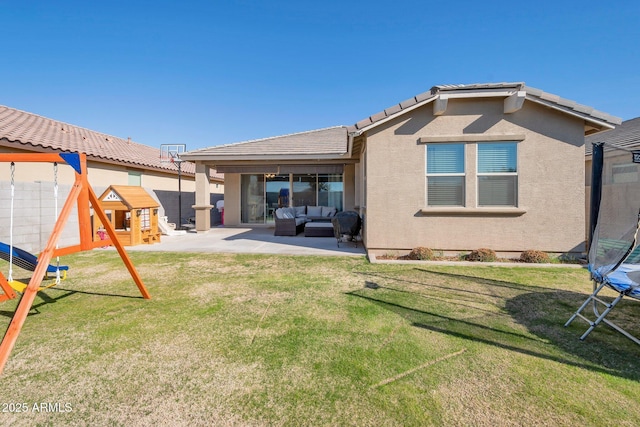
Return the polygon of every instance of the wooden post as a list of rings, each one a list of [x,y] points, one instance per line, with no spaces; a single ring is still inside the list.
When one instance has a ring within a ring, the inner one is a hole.
[[[17,296],[15,292],[9,284],[7,280],[4,275],[0,272],[0,288],[3,292],[0,296],[0,302],[7,300],[13,299]]]

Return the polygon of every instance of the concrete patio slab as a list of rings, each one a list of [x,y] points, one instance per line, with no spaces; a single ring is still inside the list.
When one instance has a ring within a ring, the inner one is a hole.
[[[300,255],[362,256],[367,253],[360,241],[356,247],[354,242],[341,242],[338,248],[336,239],[332,237],[304,237],[304,233],[297,236],[273,236],[273,228],[249,228],[219,227],[210,229],[208,233],[195,233],[191,232],[181,235],[171,236],[161,235],[161,243],[149,245],[141,245],[126,247],[126,251],[155,251],[178,252],[241,253]]]

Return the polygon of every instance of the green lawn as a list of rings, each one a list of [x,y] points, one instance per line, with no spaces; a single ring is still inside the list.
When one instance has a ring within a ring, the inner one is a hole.
[[[562,326],[592,288],[585,270],[564,267],[544,268],[370,264],[361,257],[305,257],[135,252],[130,253],[153,298],[143,301],[116,252],[99,250],[63,258],[70,267],[69,277],[62,285],[39,293],[1,378],[0,425],[160,425],[183,426],[213,425],[504,426],[515,425],[574,426],[640,426],[640,347],[603,325],[583,342],[577,340],[587,325],[578,319],[568,329]],[[639,304],[625,300],[612,314],[623,323],[638,325]],[[15,309],[16,301],[0,303],[0,328],[4,331]]]

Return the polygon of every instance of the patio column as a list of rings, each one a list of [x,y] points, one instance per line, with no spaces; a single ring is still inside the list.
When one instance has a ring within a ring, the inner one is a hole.
[[[196,224],[195,228],[196,232],[207,232],[211,229],[210,212],[213,207],[210,203],[210,167],[204,163],[196,161],[195,184],[196,184],[195,203],[192,207],[195,211]]]

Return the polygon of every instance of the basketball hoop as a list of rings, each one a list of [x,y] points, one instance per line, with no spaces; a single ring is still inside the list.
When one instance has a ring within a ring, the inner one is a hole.
[[[182,153],[186,152],[186,144],[161,144],[160,151],[160,159],[161,163],[167,164],[169,163],[173,164],[177,164],[181,161],[180,157]]]
[[[186,144],[161,144],[160,151],[160,161],[164,164],[176,164],[178,171],[178,221],[174,221],[177,225],[176,230],[182,230],[182,202],[181,179],[181,166],[182,160],[179,156],[186,151]]]

